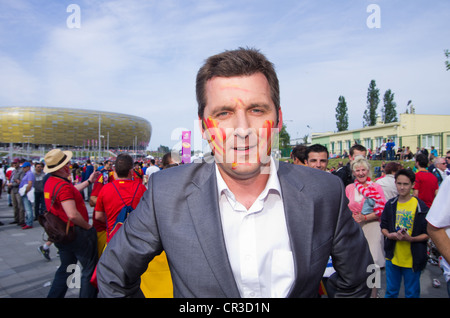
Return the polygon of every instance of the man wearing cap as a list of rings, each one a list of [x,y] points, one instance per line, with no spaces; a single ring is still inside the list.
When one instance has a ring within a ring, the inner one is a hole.
[[[71,265],[76,266],[78,260],[82,266],[81,275],[80,298],[92,298],[96,297],[97,292],[95,287],[90,283],[90,279],[95,268],[98,258],[97,253],[97,238],[95,229],[89,222],[89,216],[82,196],[80,192],[97,178],[98,173],[94,173],[85,181],[74,186],[68,178],[71,171],[69,164],[72,157],[72,151],[62,151],[58,149],[53,149],[46,154],[45,159],[46,164],[44,171],[50,175],[44,186],[44,194],[47,210],[56,215],[65,222],[69,222],[70,226],[74,226],[76,236],[75,240],[69,243],[54,243],[59,251],[61,263],[60,267],[56,271],[52,285],[48,295],[49,298],[63,298],[67,290],[67,278],[77,269],[68,267]],[[54,195],[56,197],[52,207],[52,199]]]
[[[34,190],[33,186],[34,186],[35,179],[34,175],[31,170],[31,163],[27,161],[22,164],[23,176],[19,185],[19,193],[21,197],[25,212],[25,224],[21,229],[29,229],[33,227],[33,214],[32,203],[34,203]]]

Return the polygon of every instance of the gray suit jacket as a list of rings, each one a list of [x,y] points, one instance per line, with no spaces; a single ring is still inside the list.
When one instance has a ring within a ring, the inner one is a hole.
[[[195,163],[165,170],[151,175],[149,186],[139,204],[110,242],[99,261],[97,271],[100,297],[140,296],[139,277],[146,269],[150,260],[164,250],[168,259],[174,287],[174,297],[240,297],[227,256],[227,252],[222,232],[214,164],[208,163]],[[359,225],[352,218],[342,182],[338,177],[315,169],[280,162],[278,173],[283,196],[287,224],[294,260],[296,278],[288,296],[293,297],[317,297],[319,285],[330,254],[337,273],[331,280],[333,296],[369,296],[370,292],[366,282],[368,276],[367,267],[373,263],[367,243]]]

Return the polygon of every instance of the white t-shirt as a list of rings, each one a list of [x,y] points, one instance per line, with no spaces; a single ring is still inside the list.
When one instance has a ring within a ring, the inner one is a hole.
[[[432,205],[427,215],[426,220],[433,226],[437,228],[445,228],[446,233],[450,238],[450,178],[446,178],[441,184],[437,195],[434,200]],[[444,271],[444,275],[447,281],[450,281],[450,266],[443,258],[439,260]]]
[[[153,173],[159,171],[160,171],[159,167],[155,166],[149,166],[146,170],[146,174],[148,177]]]

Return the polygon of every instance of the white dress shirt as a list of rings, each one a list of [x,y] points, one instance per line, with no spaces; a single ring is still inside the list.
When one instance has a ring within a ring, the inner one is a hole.
[[[236,200],[234,194],[229,190],[216,165],[216,171],[219,199],[219,205],[224,236],[229,260],[241,297],[286,297],[294,281],[294,264],[286,222],[280,184],[273,158],[271,158],[270,169],[270,175],[266,187],[248,210]]]

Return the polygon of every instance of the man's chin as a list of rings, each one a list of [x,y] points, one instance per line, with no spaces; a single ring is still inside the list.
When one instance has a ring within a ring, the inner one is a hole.
[[[222,170],[229,175],[235,177],[233,178],[244,180],[242,179],[247,179],[251,178],[260,174],[266,173],[270,169],[266,169],[269,163],[265,164],[260,161],[258,162],[242,162],[222,163],[218,163]]]

